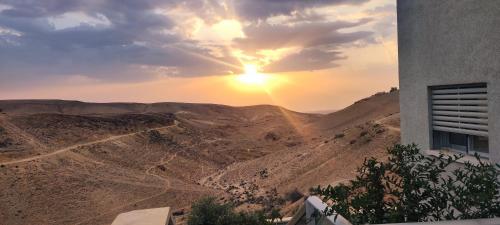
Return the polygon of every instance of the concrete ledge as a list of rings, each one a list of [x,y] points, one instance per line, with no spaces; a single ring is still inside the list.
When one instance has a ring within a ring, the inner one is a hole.
[[[311,196],[306,199],[303,205],[292,219],[287,225],[295,225],[299,223],[303,217],[305,221],[308,225],[353,225],[339,214],[336,220],[334,216],[323,216],[323,212],[327,206],[321,199],[315,196]]]
[[[340,215],[339,215],[337,219],[335,220],[334,216],[324,216],[323,212],[328,205],[316,196],[312,196],[307,198],[305,202],[287,225],[307,224],[308,225],[352,225],[350,222]],[[489,218],[485,219],[457,220],[442,221],[430,222],[419,222],[397,223],[391,223],[386,225],[500,225],[500,218]]]
[[[490,218],[488,219],[481,219],[461,220],[440,221],[432,222],[420,222],[402,223],[398,223],[384,224],[387,225],[499,225],[500,223],[500,218]]]
[[[441,154],[442,154],[447,157],[450,156],[457,156],[461,154],[463,155],[463,157],[456,161],[459,163],[462,163],[469,162],[474,165],[478,165],[479,163],[479,161],[474,156],[448,150],[425,150],[421,152],[425,155],[433,156],[437,157]],[[489,159],[487,158],[481,158],[481,161],[485,163],[491,163]]]
[[[119,214],[115,219],[111,225],[174,225],[174,222],[171,213],[170,207],[165,207],[163,208],[156,208],[150,209],[136,210],[124,213]]]

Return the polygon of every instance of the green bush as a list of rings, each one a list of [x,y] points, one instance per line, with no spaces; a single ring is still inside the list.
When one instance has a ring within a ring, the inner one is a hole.
[[[467,162],[463,166],[455,169],[449,167],[463,156],[447,157],[442,155],[435,157],[421,155],[416,145],[396,145],[388,150],[389,156],[387,161],[379,161],[373,158],[365,159],[363,164],[358,170],[358,176],[348,184],[341,184],[334,187],[330,186],[312,189],[312,193],[321,196],[325,202],[333,203],[325,210],[325,215],[341,215],[354,224],[378,223],[417,222],[447,220],[500,217],[500,187],[499,176],[500,165],[493,165],[483,162],[477,154],[478,165]]]
[[[188,218],[188,225],[271,225],[273,224],[267,221],[265,215],[261,212],[235,212],[234,207],[230,204],[221,204],[216,202],[215,198],[209,197],[200,200],[192,205],[192,210]]]

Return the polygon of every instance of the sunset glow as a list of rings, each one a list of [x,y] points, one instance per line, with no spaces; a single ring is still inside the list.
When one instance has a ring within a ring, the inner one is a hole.
[[[41,0],[37,5],[25,3],[0,3],[0,99],[48,98],[53,99],[67,99],[96,102],[132,101],[151,102],[202,102],[234,105],[273,104],[300,111],[310,111],[341,108],[357,100],[397,85],[396,7],[393,0],[303,1],[285,1],[278,4],[271,1],[231,1],[225,0],[203,1],[153,1],[146,4],[110,1],[104,5],[92,1],[76,0],[76,4],[56,10]],[[66,88],[71,91],[61,92]]]
[[[249,64],[250,65],[245,65],[245,73],[240,75],[236,78],[243,84],[241,85],[245,85],[261,87],[265,86],[268,81],[268,76],[263,74],[259,73],[257,69],[257,66]]]

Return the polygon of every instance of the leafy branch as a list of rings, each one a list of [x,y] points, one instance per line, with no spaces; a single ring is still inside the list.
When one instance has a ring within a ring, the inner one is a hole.
[[[379,161],[373,158],[366,159],[362,165],[357,171],[357,176],[347,184],[340,184],[336,186],[319,187],[312,189],[312,193],[320,196],[330,206],[323,212],[327,215],[341,215],[354,224],[379,223],[414,222],[433,221],[456,219],[467,219],[496,217],[500,216],[500,186],[499,175],[500,165],[492,165],[482,161],[480,157],[476,154],[477,164],[467,162],[462,166],[454,166],[462,156],[445,156],[441,154],[437,157],[422,155],[416,145],[396,145],[388,150],[389,158],[385,161]]]

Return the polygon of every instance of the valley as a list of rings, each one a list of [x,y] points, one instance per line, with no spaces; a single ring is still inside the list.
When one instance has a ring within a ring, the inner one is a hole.
[[[333,184],[351,179],[356,169],[366,157],[385,157],[385,148],[399,142],[399,111],[398,92],[375,94],[344,109],[328,114],[310,114],[291,111],[277,106],[265,105],[238,107],[209,104],[163,103],[148,104],[132,103],[89,103],[53,100],[0,100],[0,211],[0,220],[7,224],[109,224],[119,213],[136,209],[170,206],[174,208],[178,221],[182,222],[191,203],[204,196],[216,196],[219,200],[236,204],[240,210],[249,210],[279,208],[284,215],[291,215],[310,188],[318,185]]]

